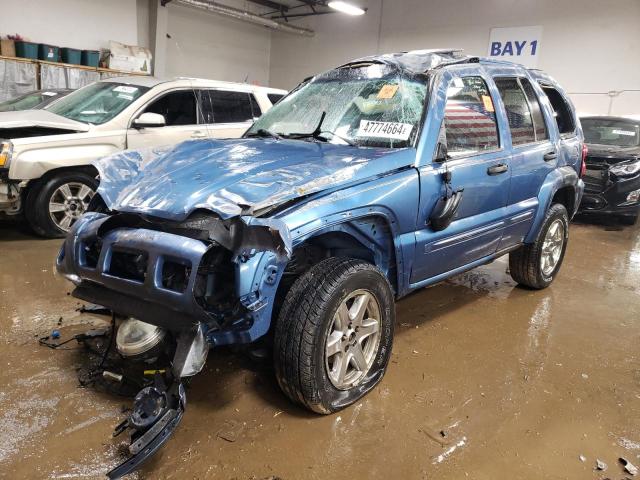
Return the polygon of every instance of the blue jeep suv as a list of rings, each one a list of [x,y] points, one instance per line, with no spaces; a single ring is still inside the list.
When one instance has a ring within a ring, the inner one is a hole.
[[[569,222],[582,198],[584,165],[583,135],[572,104],[558,84],[546,74],[514,64],[464,56],[460,52],[425,50],[361,58],[306,80],[258,120],[240,140],[193,140],[163,149],[125,152],[96,162],[101,182],[92,211],[81,218],[69,233],[58,258],[58,270],[76,284],[73,296],[111,309],[118,317],[115,347],[126,361],[136,362],[161,345],[174,356],[164,381],[147,386],[137,396],[132,414],[122,426],[132,429],[131,459],[109,475],[116,477],[133,469],[164,442],[182,416],[185,402],[181,379],[200,372],[210,346],[250,343],[265,339],[272,350],[278,384],[293,401],[324,415],[355,403],[382,379],[391,354],[395,318],[394,301],[413,291],[508,254],[511,276],[522,286],[536,290],[550,286],[561,266],[568,242]]]

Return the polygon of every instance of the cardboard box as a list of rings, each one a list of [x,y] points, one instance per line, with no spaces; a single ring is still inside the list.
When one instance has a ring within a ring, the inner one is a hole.
[[[2,39],[0,42],[0,55],[8,57],[15,57],[16,55],[15,44],[14,40],[6,39]]]
[[[114,41],[110,41],[108,55],[103,55],[103,59],[105,59],[107,68],[128,72],[144,73],[151,74],[151,65],[152,55],[150,51],[143,47],[125,45]]]

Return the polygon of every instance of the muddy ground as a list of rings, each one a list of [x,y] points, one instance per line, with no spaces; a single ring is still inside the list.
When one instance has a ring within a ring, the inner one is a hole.
[[[223,348],[210,354],[206,371],[195,378],[187,393],[189,408],[174,438],[133,478],[218,479],[388,479],[625,479],[617,458],[622,456],[640,465],[640,229],[574,224],[564,266],[554,285],[543,292],[518,289],[508,275],[506,258],[411,295],[398,303],[395,345],[389,371],[381,384],[359,403],[335,415],[317,416],[291,404],[279,391],[271,369]],[[83,364],[84,353],[76,350],[55,351],[38,345],[37,338],[59,327],[63,339],[86,328],[82,325],[105,323],[104,317],[77,313],[78,302],[68,295],[71,285],[54,273],[53,261],[61,242],[36,239],[18,225],[3,223],[0,232],[0,478],[104,478],[102,474],[120,460],[118,447],[125,439],[111,439],[111,430],[120,420],[128,400],[77,387],[76,369]],[[594,471],[596,458],[609,464],[605,473]]]

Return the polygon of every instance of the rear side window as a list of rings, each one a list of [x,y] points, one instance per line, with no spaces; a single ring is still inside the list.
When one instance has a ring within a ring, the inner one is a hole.
[[[201,92],[202,114],[202,121],[205,123],[239,123],[253,121],[254,116],[259,116],[260,112],[254,112],[258,107],[257,103],[251,94],[244,92],[238,92],[218,90],[206,90]]]
[[[485,81],[480,77],[454,78],[447,91],[447,98],[444,116],[444,132],[446,139],[448,153],[452,156],[458,156],[471,155],[499,148],[498,133],[494,105]]]
[[[269,93],[267,96],[270,101],[272,105],[274,105],[279,101],[286,95],[282,94]]]
[[[575,130],[575,123],[572,112],[567,102],[562,95],[554,88],[548,85],[541,85],[551,104],[554,111],[554,115],[560,134],[565,135],[573,134]]]
[[[512,145],[518,145],[530,143],[543,140],[548,138],[546,128],[537,97],[530,83],[525,78],[509,77],[495,78],[495,83],[500,93],[505,109],[511,133],[512,141]]]
[[[145,112],[157,113],[163,115],[167,126],[193,125],[197,124],[196,115],[196,97],[194,91],[190,90],[178,91],[168,93],[155,101],[145,109]]]

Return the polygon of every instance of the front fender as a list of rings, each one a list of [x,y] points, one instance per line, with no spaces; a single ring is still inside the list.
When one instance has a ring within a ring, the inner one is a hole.
[[[52,142],[48,144],[16,145],[15,153],[10,165],[9,178],[19,180],[30,180],[40,178],[48,171],[61,168],[90,165],[95,159],[112,154],[124,148],[124,139],[117,136],[113,137],[94,139],[82,139],[66,145],[62,142]]]
[[[551,171],[545,179],[538,194],[538,209],[535,216],[528,234],[525,238],[524,243],[532,243],[536,240],[543,222],[546,213],[550,206],[556,192],[565,186],[573,187],[575,191],[575,206],[574,211],[568,213],[572,217],[580,202],[584,188],[584,184],[573,167],[569,166],[564,166]]]

